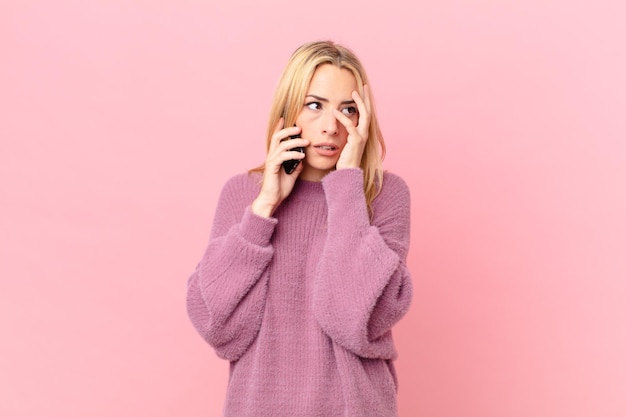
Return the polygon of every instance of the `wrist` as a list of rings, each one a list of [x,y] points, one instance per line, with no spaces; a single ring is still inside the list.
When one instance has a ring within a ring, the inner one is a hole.
[[[361,168],[360,165],[359,161],[339,161],[336,165],[336,170],[345,169],[357,168],[357,169]]]
[[[251,211],[255,214],[259,216],[268,218],[271,217],[275,209],[276,206],[261,199],[257,198],[252,202],[251,207]]]

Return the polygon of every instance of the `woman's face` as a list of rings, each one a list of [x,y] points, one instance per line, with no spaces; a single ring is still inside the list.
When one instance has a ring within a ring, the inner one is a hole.
[[[309,140],[311,144],[305,148],[304,168],[299,178],[310,181],[320,181],[326,174],[334,169],[341,152],[345,146],[348,134],[345,127],[334,117],[332,110],[336,109],[350,118],[356,126],[358,119],[358,113],[357,106],[352,97],[352,92],[357,90],[357,83],[353,74],[348,70],[329,64],[323,64],[317,68],[313,76],[301,111],[296,120],[296,125],[302,129],[301,137]]]

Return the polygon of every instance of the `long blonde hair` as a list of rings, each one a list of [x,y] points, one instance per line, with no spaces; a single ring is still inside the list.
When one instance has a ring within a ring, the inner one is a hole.
[[[361,63],[353,52],[347,48],[329,41],[317,41],[303,44],[291,56],[282,74],[275,92],[271,107],[267,133],[267,151],[269,148],[275,127],[281,117],[285,119],[284,126],[293,126],[302,108],[312,78],[317,68],[323,64],[331,64],[350,71],[356,79],[359,94],[364,97],[363,86],[369,83],[366,73]],[[386,150],[384,140],[376,116],[373,100],[371,100],[372,107],[370,116],[369,135],[360,164],[364,174],[364,191],[369,212],[372,216],[372,203],[382,187],[383,175],[382,162]],[[265,167],[261,166],[250,171],[262,172]]]

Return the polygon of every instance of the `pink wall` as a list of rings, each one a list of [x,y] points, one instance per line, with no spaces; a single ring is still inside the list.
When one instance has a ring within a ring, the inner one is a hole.
[[[331,38],[353,47],[368,67],[389,149],[386,168],[402,175],[411,186],[413,201],[413,243],[409,261],[416,285],[413,309],[397,328],[400,410],[404,417],[626,416],[626,76],[622,2],[546,0],[386,2],[367,7],[362,1],[264,2],[73,0],[43,1],[11,0],[0,3],[0,324],[0,416],[219,416],[228,370],[195,333],[187,319],[184,304],[185,281],[204,249],[218,192],[226,178],[262,161],[267,106],[280,71],[294,47],[310,39]]]

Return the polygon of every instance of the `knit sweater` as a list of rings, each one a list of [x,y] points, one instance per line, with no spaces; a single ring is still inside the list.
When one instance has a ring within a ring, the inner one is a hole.
[[[320,182],[297,180],[294,188],[269,219],[255,215],[249,207],[260,191],[260,175],[242,174],[234,177],[225,184],[218,203],[208,248],[188,281],[187,310],[193,325],[220,357],[230,361],[230,372],[224,416],[292,417],[296,416],[397,417],[396,399],[397,381],[392,361],[397,357],[390,328],[407,312],[411,299],[412,287],[405,261],[409,243],[410,198],[407,186],[400,177],[385,172],[382,190],[373,203],[373,219],[368,213],[363,188],[363,171],[355,168],[332,171]]]

